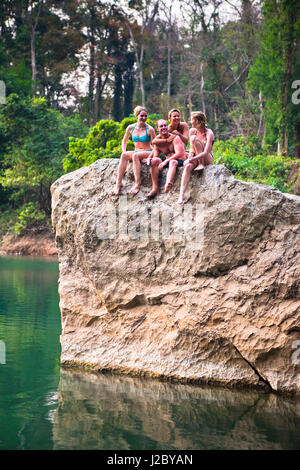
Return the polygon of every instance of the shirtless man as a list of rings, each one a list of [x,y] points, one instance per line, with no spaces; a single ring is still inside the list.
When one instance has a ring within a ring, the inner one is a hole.
[[[187,157],[186,158],[185,146],[181,139],[178,135],[170,134],[168,130],[168,123],[162,119],[157,122],[158,135],[152,142],[153,150],[147,162],[150,167],[150,172],[151,174],[153,187],[150,193],[146,194],[146,197],[151,198],[155,197],[159,193],[158,182],[159,172],[163,170],[163,168],[169,164],[169,169],[167,174],[164,192],[166,193],[170,191],[173,185],[173,181],[176,173],[177,166],[182,166]],[[160,156],[162,153],[166,157],[164,161]]]

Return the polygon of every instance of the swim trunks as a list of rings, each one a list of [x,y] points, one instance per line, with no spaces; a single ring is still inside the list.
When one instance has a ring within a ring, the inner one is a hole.
[[[185,160],[178,159],[176,160],[178,163],[178,167],[182,167],[184,163]],[[160,159],[161,157],[162,161],[165,161],[167,157],[163,154],[160,154]],[[166,168],[170,167],[169,166],[169,162],[168,162],[165,167]]]

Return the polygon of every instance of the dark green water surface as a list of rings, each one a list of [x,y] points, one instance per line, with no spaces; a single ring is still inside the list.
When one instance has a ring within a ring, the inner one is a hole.
[[[0,449],[83,449],[140,450],[251,449],[300,449],[300,400],[254,391],[237,391],[224,388],[204,387],[168,383],[109,374],[93,374],[60,369],[59,361],[60,355],[60,318],[57,289],[58,267],[57,262],[26,258],[0,258]]]

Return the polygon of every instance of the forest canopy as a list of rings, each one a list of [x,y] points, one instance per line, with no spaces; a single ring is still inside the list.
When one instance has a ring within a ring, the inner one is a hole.
[[[133,121],[132,112],[136,105],[146,106],[154,120],[159,116],[166,118],[169,109],[176,107],[188,123],[191,111],[200,110],[205,112],[216,139],[217,160],[227,165],[238,177],[271,185],[283,191],[294,192],[300,153],[300,25],[299,0],[132,0],[119,2],[92,0],[2,0],[0,7],[0,80],[6,91],[5,101],[2,87],[0,105],[0,234],[12,230],[18,233],[42,221],[49,224],[50,204],[50,184],[63,173],[90,163],[98,158],[120,157],[120,143],[124,126]],[[94,141],[95,129],[102,135],[102,142]]]

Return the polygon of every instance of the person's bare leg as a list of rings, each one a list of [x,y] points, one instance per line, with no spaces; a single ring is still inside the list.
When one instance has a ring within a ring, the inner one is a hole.
[[[158,167],[161,162],[162,162],[161,159],[157,158],[152,158],[151,163],[150,171],[152,182],[152,188],[150,192],[146,194],[147,199],[148,198],[152,198],[159,194],[158,180],[159,178],[159,171]]]
[[[131,156],[125,153],[123,153],[120,158],[120,161],[118,169],[117,180],[114,194],[117,195],[119,195],[121,187],[122,187],[122,180],[124,175],[126,171],[127,166],[127,162],[130,160]]]
[[[195,155],[195,156],[203,152],[204,148],[203,144],[201,142],[198,138],[197,136],[191,136],[191,142],[190,144],[192,151]],[[195,167],[195,171],[198,171],[203,170],[205,165],[204,164],[203,158],[199,158],[198,163],[199,164]]]
[[[134,154],[133,154],[132,158],[133,166],[133,170],[135,181],[135,183],[130,192],[131,194],[135,195],[139,192],[141,183],[141,167],[140,156],[138,152]]]
[[[167,174],[166,181],[165,185],[164,192],[165,193],[169,192],[172,188],[173,187],[173,183],[175,176],[178,164],[179,163],[175,160],[171,160],[169,163],[169,169]]]
[[[179,197],[177,203],[181,205],[184,203],[184,197],[187,186],[189,182],[192,170],[195,168],[195,164],[193,163],[187,163],[184,167],[183,173],[181,182],[180,191]]]
[[[210,155],[212,154],[208,154],[198,158],[198,162],[199,162],[198,166],[195,167],[194,171],[196,171],[203,170],[206,165],[212,164],[213,160],[213,157]]]

